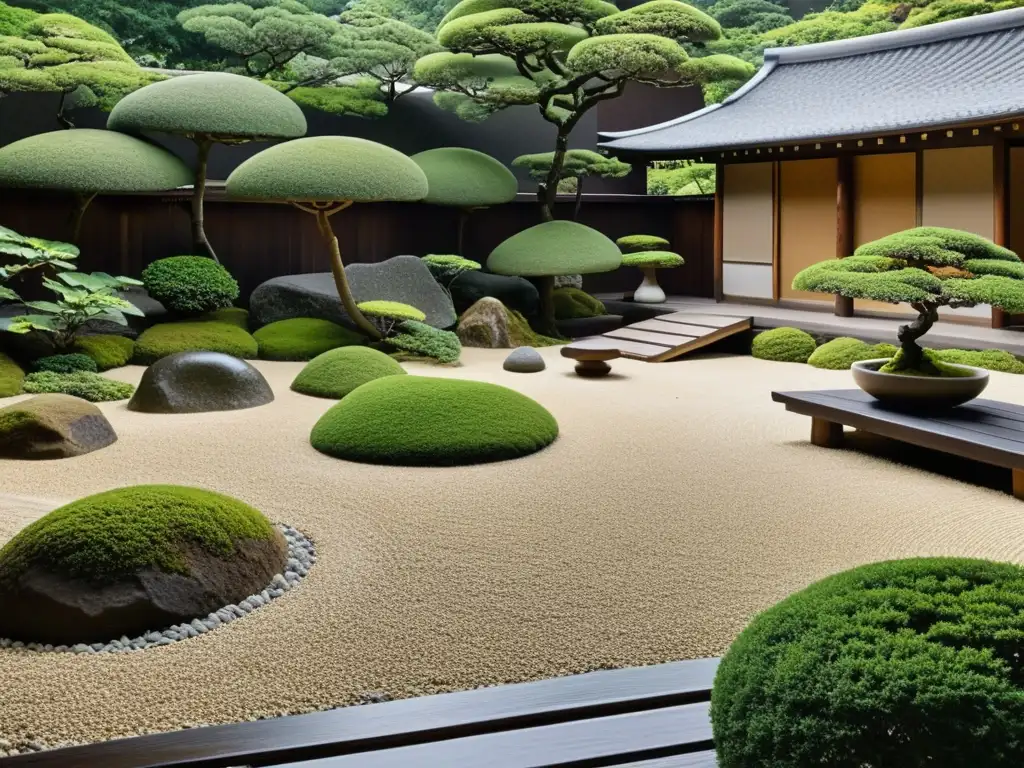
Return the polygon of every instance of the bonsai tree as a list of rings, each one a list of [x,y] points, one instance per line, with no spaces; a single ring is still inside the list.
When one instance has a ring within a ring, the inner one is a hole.
[[[332,272],[345,312],[359,329],[373,339],[382,338],[379,330],[359,309],[348,285],[337,239],[331,228],[330,218],[355,202],[418,201],[427,195],[427,179],[416,163],[398,151],[374,142],[353,137],[324,136],[301,139],[276,145],[250,158],[237,167],[227,180],[227,192],[232,197],[248,199],[284,201],[316,217],[320,233],[330,251]]]
[[[620,238],[615,241],[624,254],[622,265],[641,269],[644,276],[643,281],[633,294],[633,301],[643,303],[663,303],[666,299],[666,295],[658,283],[656,270],[660,268],[674,268],[684,265],[683,257],[667,250],[670,244],[662,237],[643,235],[633,235]]]
[[[575,187],[574,191],[575,197],[573,220],[577,220],[581,206],[584,180],[589,176],[598,176],[604,178],[622,178],[629,174],[632,168],[630,164],[591,150],[581,149],[569,149],[565,154],[564,162],[558,181],[558,185],[567,180],[573,180]],[[539,182],[546,182],[554,160],[555,152],[521,155],[513,160],[513,166],[527,168],[531,177]],[[543,195],[543,191],[540,187],[538,193],[539,197]]]
[[[180,159],[160,147],[143,140],[111,131],[92,129],[77,129],[69,131],[60,130],[28,137],[0,148],[0,186],[65,191],[72,193],[77,200],[71,228],[71,240],[77,243],[85,210],[97,194],[112,194],[170,190],[191,184],[192,174]]]
[[[459,208],[460,213],[457,238],[457,254],[463,254],[464,229],[470,213],[474,210],[513,201],[518,191],[518,183],[513,173],[501,163],[489,155],[468,148],[450,147],[429,150],[413,155],[411,159],[419,165],[428,179],[429,191],[423,202]]]
[[[247,77],[225,73],[203,73],[172,78],[143,88],[120,101],[110,114],[107,127],[112,130],[131,133],[156,132],[186,137],[196,143],[197,153],[192,200],[192,234],[195,251],[218,259],[205,234],[203,208],[209,153],[214,143],[240,144],[252,141],[295,138],[306,134],[306,120],[301,110],[293,101],[272,88]]]
[[[795,275],[793,289],[900,304],[907,303],[919,314],[915,320],[899,329],[900,349],[892,360],[881,368],[881,372],[935,375],[949,372],[917,343],[937,321],[939,307],[956,308],[987,304],[1012,313],[1024,311],[1024,264],[1015,253],[984,238],[964,231],[933,227],[921,227],[903,231],[863,245],[850,257],[819,262]]]
[[[612,271],[621,265],[622,255],[615,243],[596,230],[575,222],[565,221],[543,222],[513,235],[495,248],[487,260],[487,268],[494,273],[527,277],[536,285],[540,298],[540,326],[537,330],[543,335],[556,336],[557,332],[554,302],[554,277],[567,274],[585,274]]]

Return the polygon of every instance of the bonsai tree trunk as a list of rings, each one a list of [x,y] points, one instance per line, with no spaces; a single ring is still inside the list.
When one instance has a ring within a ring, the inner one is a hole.
[[[459,211],[459,216],[457,234],[457,247],[456,254],[462,257],[464,248],[464,233],[469,216],[472,209],[466,208],[461,208]]]
[[[554,221],[554,207],[556,202],[558,182],[561,176],[568,147],[568,140],[570,132],[575,125],[575,121],[565,124],[559,124],[556,140],[556,146],[549,171],[545,180],[539,185],[538,196],[541,206],[542,222]]]
[[[205,253],[216,262],[219,263],[217,256],[209,242],[206,236],[204,226],[204,200],[207,177],[208,159],[213,142],[207,137],[202,138],[196,137],[196,142],[198,151],[196,172],[191,207],[192,229],[193,246],[197,253]]]
[[[76,207],[72,217],[71,228],[71,238],[70,242],[77,244],[79,240],[83,218],[88,207],[97,194],[95,193],[76,193]]]
[[[554,304],[554,276],[541,276],[530,278],[538,291],[540,300],[539,305],[540,314],[537,331],[542,335],[554,338],[562,338],[557,328]]]
[[[347,281],[341,257],[339,243],[330,226],[329,216],[342,210],[352,203],[348,202],[330,209],[324,208],[318,208],[314,209],[321,234],[327,243],[331,253],[332,274],[345,311],[359,329],[373,340],[380,340],[382,336],[378,328],[366,318],[358,308]]]
[[[898,334],[902,352],[900,369],[910,369],[921,370],[927,367],[923,349],[917,344],[917,340],[924,336],[932,327],[938,319],[938,305],[931,303],[914,303],[910,305],[919,313],[917,318],[912,323],[900,327]]]
[[[576,185],[575,200],[573,216],[573,221],[577,221],[579,216],[582,200],[583,178],[584,177],[580,176],[576,178],[577,183]]]

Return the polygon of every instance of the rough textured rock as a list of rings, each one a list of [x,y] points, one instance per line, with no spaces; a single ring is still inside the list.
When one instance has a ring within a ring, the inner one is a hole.
[[[190,351],[170,355],[159,360],[147,369],[127,407],[131,410],[155,413],[190,413],[235,410],[257,407],[272,402],[274,398],[271,388],[261,373],[247,362],[223,353],[200,351]]]
[[[513,346],[510,339],[506,308],[499,299],[484,296],[463,313],[459,321],[456,332],[463,346],[482,348],[509,348]]]
[[[504,370],[519,373],[534,373],[542,371],[546,368],[545,362],[539,353],[534,348],[526,346],[527,347],[518,347],[512,351],[503,363]]]
[[[344,269],[356,301],[382,300],[395,301],[411,305],[426,313],[426,323],[437,328],[449,328],[456,323],[457,317],[451,299],[418,257],[402,255],[374,264],[351,264]],[[274,278],[258,286],[250,296],[250,321],[255,328],[277,321],[299,317],[319,318],[353,327],[341,304],[332,275],[328,273],[312,273]]]
[[[98,407],[82,399],[62,394],[42,394],[0,410],[0,457],[14,459],[55,459],[82,455],[105,447],[117,441],[117,436],[109,422]]]
[[[561,320],[557,321],[558,330],[564,336],[572,339],[601,334],[620,328],[623,324],[623,317],[619,315],[601,315],[593,317]]]
[[[456,310],[461,314],[482,298],[489,297],[496,298],[508,308],[519,312],[529,318],[536,315],[539,305],[539,295],[535,286],[526,278],[500,275],[479,271],[470,271],[462,274],[455,279],[449,287]]]

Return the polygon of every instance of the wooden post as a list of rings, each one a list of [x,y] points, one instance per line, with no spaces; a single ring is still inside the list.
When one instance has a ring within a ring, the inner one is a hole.
[[[1010,173],[1009,150],[1007,143],[1003,137],[997,135],[993,148],[994,186],[994,243],[1008,247],[1010,234],[1009,173]],[[1001,309],[992,306],[991,313],[991,328],[1005,328],[1009,323],[1009,316]]]
[[[1012,469],[1012,492],[1014,497],[1018,499],[1024,500],[1024,469]]]
[[[714,297],[716,301],[722,301],[724,293],[723,288],[724,225],[724,190],[725,164],[718,162],[716,166],[716,180],[714,218]]]
[[[828,447],[833,448],[838,447],[842,444],[843,436],[843,425],[838,423],[830,422],[817,417],[812,417],[811,432],[811,443],[817,446]]]
[[[854,160],[851,154],[843,154],[838,159],[837,188],[836,245],[836,258],[844,258],[852,254],[854,247],[854,236],[853,221],[854,217],[853,194]],[[851,298],[835,295],[834,314],[841,317],[851,317],[854,313],[854,302]]]

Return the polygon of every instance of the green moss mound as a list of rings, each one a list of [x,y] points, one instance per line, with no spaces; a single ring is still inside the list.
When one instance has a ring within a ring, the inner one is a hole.
[[[249,311],[243,308],[233,307],[228,307],[204,313],[196,319],[207,321],[223,322],[235,325],[244,330],[249,331]]]
[[[806,363],[816,347],[816,342],[810,334],[795,328],[784,327],[770,330],[758,334],[752,342],[751,353],[755,358],[773,361]]]
[[[35,371],[48,371],[56,373],[72,373],[78,371],[87,371],[95,373],[99,370],[96,361],[87,355],[82,353],[52,355],[36,360],[33,367]]]
[[[187,321],[154,325],[142,333],[137,340],[133,360],[137,364],[148,365],[166,356],[183,351],[207,351],[220,352],[244,359],[258,358],[259,347],[257,341],[248,333],[235,325],[219,322]]]
[[[131,384],[110,379],[89,371],[79,371],[71,373],[57,373],[48,371],[27,374],[22,385],[24,392],[32,394],[55,393],[71,395],[93,402],[115,401],[130,398],[136,388]]]
[[[606,314],[606,308],[601,301],[580,289],[566,286],[554,290],[553,296],[556,319],[560,320],[584,318],[588,318]]]
[[[0,352],[0,397],[8,397],[16,395],[20,393],[22,389],[22,383],[25,375],[23,370],[14,360],[4,353]]]
[[[154,261],[146,267],[142,274],[142,280],[151,297],[162,303],[168,310],[182,315],[193,316],[220,309],[228,308],[239,295],[239,286],[223,266],[208,257],[187,255],[170,257]]]
[[[91,335],[77,337],[75,343],[76,350],[87,355],[95,361],[98,370],[104,371],[128,365],[134,353],[135,343],[132,339],[116,335]]]
[[[311,318],[293,318],[272,323],[256,331],[253,336],[259,347],[259,355],[261,359],[280,361],[309,361],[326,352],[337,348],[363,344],[367,340],[362,335],[327,320]]]
[[[841,337],[832,340],[816,348],[807,360],[808,364],[817,368],[835,370],[849,370],[854,362],[871,359],[892,358],[896,353],[898,348],[890,344],[882,344],[872,345],[858,339],[849,337]]]
[[[909,367],[905,360],[903,349],[899,349],[889,362],[879,368],[879,372],[910,376],[920,376],[929,377],[933,376],[948,377],[968,377],[973,375],[972,371],[959,367],[941,359],[938,353],[929,349],[923,350],[923,359],[919,367]]]
[[[657,251],[663,251],[670,247],[669,241],[661,237],[649,235],[631,235],[618,238],[615,242],[617,246],[621,249],[622,253],[627,254]]]
[[[655,268],[659,269],[680,267],[685,263],[683,257],[673,252],[659,250],[655,251],[646,251],[624,254],[622,261],[622,266],[641,268]]]
[[[506,308],[506,315],[510,342],[515,346],[524,346],[543,347],[564,345],[567,341],[557,339],[539,334],[532,329],[524,315],[517,311]]]
[[[1021,674],[1019,638],[1024,634],[1024,568],[1013,565],[966,559],[930,558],[876,563],[835,575],[795,594],[756,617],[731,646],[717,672],[710,711],[720,767],[770,766],[777,768],[892,766],[1018,766],[1024,741],[1024,678]]]
[[[466,208],[490,206],[513,201],[518,191],[518,182],[514,174],[499,161],[487,154],[466,148],[450,147],[428,150],[414,155],[410,158],[422,169],[428,180],[428,193],[422,201],[433,204]]]
[[[406,320],[398,325],[398,333],[387,338],[384,343],[395,350],[394,354],[397,359],[418,360],[426,358],[442,364],[456,364],[461,356],[461,343],[457,335],[453,332],[437,329],[425,323],[413,320]]]
[[[423,321],[426,317],[425,313],[413,306],[401,302],[382,300],[373,300],[359,303],[356,307],[365,315],[369,317],[403,320]]]
[[[108,130],[130,133],[150,131],[184,135],[207,135],[242,138],[297,138],[306,133],[306,121],[301,109],[291,99],[255,79],[228,73],[203,73],[170,78],[142,88],[119,101],[110,114],[107,124]]]
[[[941,362],[972,366],[998,372],[1016,374],[1024,374],[1024,363],[1011,353],[1000,350],[976,350],[947,349],[943,350],[930,350]]]
[[[500,244],[492,251],[487,262],[488,269],[498,274],[534,277],[597,273],[614,270],[621,265],[622,255],[615,243],[596,230],[572,221],[559,220],[539,224],[517,233]]]
[[[43,566],[47,571],[104,584],[148,568],[187,575],[190,568],[183,547],[198,546],[214,555],[225,557],[232,555],[239,540],[273,538],[274,527],[260,512],[237,500],[221,494],[194,488],[165,485],[141,485],[109,491],[84,498],[57,509],[26,527],[0,550],[0,584],[11,583],[33,566]]]
[[[317,450],[339,458],[366,463],[429,466],[450,466],[491,462],[520,457],[540,450],[556,439],[559,427],[553,416],[539,404],[518,392],[494,384],[456,379],[409,376],[384,377],[359,387],[324,414],[312,430],[311,443]]]
[[[292,383],[291,390],[311,396],[335,399],[342,399],[358,387],[371,381],[387,376],[402,375],[407,373],[398,362],[379,350],[361,346],[347,346],[325,352],[311,360],[303,369]]]
[[[77,128],[73,131],[61,130],[30,136],[0,148],[0,186],[74,191],[83,193],[102,192],[113,193],[170,190],[193,183],[193,175],[186,165],[174,155],[160,147],[134,137],[111,131]]]

